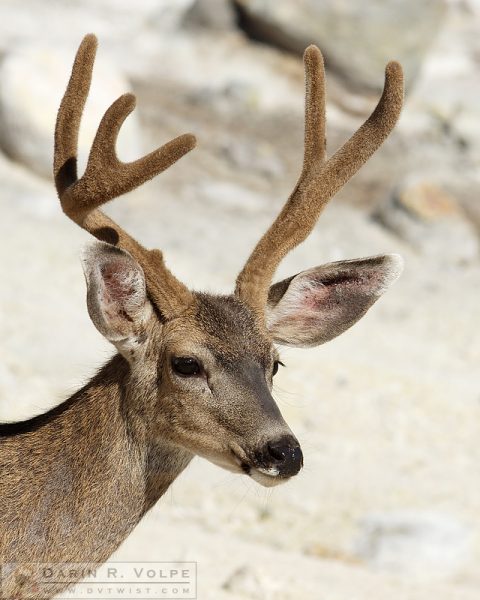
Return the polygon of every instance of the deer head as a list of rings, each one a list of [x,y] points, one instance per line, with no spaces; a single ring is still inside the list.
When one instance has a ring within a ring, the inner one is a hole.
[[[311,45],[304,54],[306,81],[305,144],[303,167],[298,183],[275,222],[262,237],[238,277],[233,295],[217,296],[190,291],[167,269],[160,251],[145,249],[98,208],[106,202],[139,186],[177,161],[195,146],[195,137],[183,135],[133,163],[119,162],[114,148],[122,123],[135,106],[135,98],[127,93],[111,105],[100,123],[83,177],[77,178],[77,141],[81,116],[89,90],[97,42],[93,35],[87,35],[79,47],[68,86],[59,110],[55,133],[54,177],[64,214],[99,239],[83,256],[89,315],[100,333],[115,346],[129,364],[128,412],[141,422],[146,439],[158,439],[231,470],[246,473],[265,486],[274,485],[298,473],[304,461],[299,443],[285,422],[271,394],[272,380],[280,363],[275,343],[307,348],[331,340],[356,322],[401,273],[401,258],[391,255],[337,262],[309,269],[271,286],[273,277],[280,260],[310,234],[325,204],[368,159],[390,133],[399,116],[403,98],[402,69],[396,62],[387,65],[384,91],[374,112],[353,136],[327,161],[325,149],[325,99],[323,59],[319,50]]]

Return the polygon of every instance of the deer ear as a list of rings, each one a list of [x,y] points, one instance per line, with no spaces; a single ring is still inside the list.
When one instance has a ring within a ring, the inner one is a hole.
[[[82,257],[82,262],[87,284],[87,303],[89,314],[95,326],[106,339],[113,343],[122,351],[121,347],[135,341],[142,332],[147,320],[151,314],[152,309],[146,293],[146,286],[143,270],[130,254],[123,250],[109,244],[99,242],[86,248]]]
[[[290,278],[275,284],[270,288],[267,309],[267,325],[276,343],[300,347],[311,347],[327,342],[345,331],[361,318],[374,303],[399,276],[403,268],[403,259],[398,255],[391,254],[353,260],[330,263],[302,272]]]

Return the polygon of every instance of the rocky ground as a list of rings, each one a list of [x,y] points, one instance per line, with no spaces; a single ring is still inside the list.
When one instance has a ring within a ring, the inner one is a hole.
[[[229,474],[196,459],[113,558],[117,560],[192,560],[198,563],[199,599],[352,600],[477,599],[480,586],[480,451],[479,323],[480,129],[478,68],[480,9],[475,2],[428,3],[431,13],[416,13],[417,2],[388,2],[377,23],[394,19],[397,11],[410,11],[412,26],[407,44],[400,31],[384,33],[390,42],[382,45],[377,25],[375,56],[370,48],[360,65],[367,29],[355,41],[347,13],[335,57],[335,28],[305,30],[306,22],[315,23],[314,2],[304,2],[306,13],[281,15],[270,2],[199,2],[148,1],[133,10],[127,2],[0,3],[0,148],[0,215],[0,336],[0,420],[23,419],[61,401],[81,384],[111,352],[88,319],[78,249],[90,239],[62,216],[49,177],[54,115],[77,43],[86,31],[95,31],[102,41],[96,96],[87,107],[87,125],[81,142],[83,161],[96,123],[111,98],[130,86],[137,93],[139,109],[120,143],[123,159],[187,130],[199,137],[199,147],[157,180],[111,205],[109,212],[147,245],[162,247],[176,274],[193,287],[228,292],[245,258],[294,185],[302,157],[302,68],[296,48],[313,40],[329,49],[329,152],[359,125],[378,95],[378,80],[366,77],[380,60],[406,57],[408,94],[402,120],[391,138],[327,210],[311,238],[281,264],[279,278],[330,260],[388,252],[401,252],[407,264],[401,279],[358,325],[333,342],[313,350],[281,350],[286,367],[277,377],[275,395],[285,416],[302,443],[306,459],[305,471],[287,485],[267,491],[245,478]],[[263,40],[254,42],[237,26],[239,9],[249,16],[248,34]],[[350,74],[344,57],[349,43],[357,58]],[[339,3],[324,2],[335,25]]]

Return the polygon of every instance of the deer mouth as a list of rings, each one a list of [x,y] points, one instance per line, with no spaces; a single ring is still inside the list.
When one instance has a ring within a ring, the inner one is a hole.
[[[253,465],[242,460],[240,467],[244,473],[251,477],[256,482],[265,487],[272,487],[280,484],[286,481],[289,478],[282,477],[278,468],[272,467],[267,468]]]
[[[266,460],[264,451],[256,451],[251,459],[247,454],[244,449],[236,445],[231,447],[231,451],[234,459],[241,471],[249,476],[258,483],[266,487],[271,487],[283,483],[298,473],[303,465],[303,457],[300,447],[296,444],[295,449],[297,455],[294,459],[295,463],[293,466],[291,461],[286,465],[283,457],[272,462],[272,460]],[[271,445],[267,444],[269,448],[269,454],[271,459]]]
[[[287,476],[282,476],[277,468],[269,468],[255,467],[250,470],[249,476],[257,483],[265,487],[273,487],[281,484],[286,482],[291,477]]]
[[[252,471],[257,471],[262,474],[271,477],[278,477],[280,473],[279,469],[277,467],[273,467],[265,468],[266,467],[253,466],[246,462],[241,462],[240,466],[243,472],[248,475],[252,475]]]

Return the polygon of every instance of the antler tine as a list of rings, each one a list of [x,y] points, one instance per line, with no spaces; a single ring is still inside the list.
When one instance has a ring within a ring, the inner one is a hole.
[[[384,90],[375,110],[365,122],[345,144],[329,159],[325,161],[325,104],[323,59],[318,48],[311,46],[304,53],[306,85],[305,120],[305,144],[303,168],[300,178],[291,195],[277,218],[258,243],[237,279],[236,294],[263,317],[270,284],[278,264],[287,253],[307,238],[313,229],[321,212],[328,202],[359,169],[380,146],[392,130],[400,114],[403,102],[403,75],[401,65],[392,61],[386,67]]]
[[[325,77],[323,57],[319,49],[315,46],[311,45],[306,50],[304,54],[305,78],[306,89],[305,100],[305,122],[304,145],[304,159],[301,180],[306,176],[311,169],[312,165],[319,164],[325,161],[326,155],[325,104],[326,97],[325,92]]]
[[[54,171],[56,188],[59,195],[77,180],[77,156],[78,136],[81,118],[90,87],[94,61],[98,44],[97,39],[92,33],[84,37],[76,55],[69,82],[58,112],[55,130]]]
[[[64,213],[83,228],[99,239],[116,245],[130,252],[141,265],[145,273],[148,291],[152,300],[165,318],[173,317],[193,300],[191,293],[165,266],[161,252],[157,250],[147,250],[100,210],[99,206],[137,187],[169,167],[195,146],[195,137],[189,134],[180,136],[142,158],[130,163],[121,163],[116,154],[115,145],[122,124],[135,107],[135,97],[131,94],[126,94],[117,99],[106,112],[100,124],[91,149],[86,170],[81,179],[77,178],[77,157],[78,135],[81,118],[90,87],[97,45],[97,38],[90,33],[83,40],[77,52],[69,82],[58,113],[55,131],[54,174],[57,190]]]

